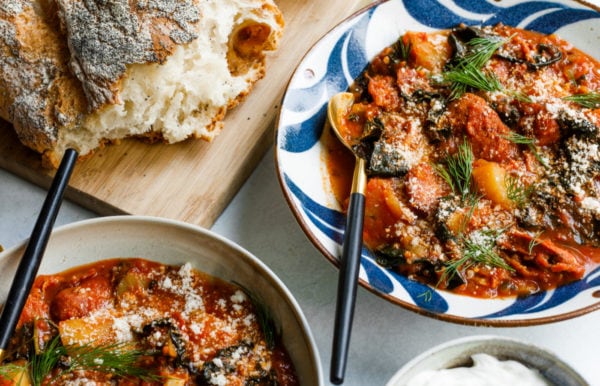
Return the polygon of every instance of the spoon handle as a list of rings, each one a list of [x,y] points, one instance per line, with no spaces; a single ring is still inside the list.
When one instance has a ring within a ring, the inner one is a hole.
[[[4,355],[21,313],[40,265],[51,231],[59,210],[63,195],[77,158],[77,152],[72,149],[67,149],[50,187],[36,222],[24,254],[19,263],[0,318],[0,361]]]
[[[336,307],[330,380],[334,385],[343,383],[352,326],[360,265],[362,246],[362,237],[364,217],[366,176],[363,159],[357,157],[355,168],[352,192],[350,198],[343,244]]]

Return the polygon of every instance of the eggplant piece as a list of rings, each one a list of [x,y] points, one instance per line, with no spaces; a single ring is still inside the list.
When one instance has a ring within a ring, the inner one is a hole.
[[[559,114],[557,121],[559,125],[561,132],[565,138],[573,136],[580,138],[591,138],[598,137],[599,133],[599,129],[589,120],[582,114],[571,111],[562,110]]]
[[[370,176],[397,177],[405,175],[409,171],[410,166],[403,153],[393,146],[381,140],[374,144],[374,147],[367,168],[367,174]]]
[[[363,130],[363,134],[360,139],[358,143],[352,147],[354,154],[368,161],[369,161],[373,152],[374,147],[374,143],[378,141],[381,137],[383,133],[384,129],[384,125],[379,118],[373,118],[375,119],[366,122]]]
[[[380,265],[385,268],[391,269],[399,265],[407,263],[404,254],[404,249],[398,247],[393,245],[386,245],[374,251],[376,258],[376,262]]]
[[[366,103],[370,103],[374,100],[371,95],[368,91],[369,78],[367,76],[367,72],[363,70],[360,74],[350,86],[348,91],[358,96],[355,100]]]
[[[487,101],[492,108],[498,115],[504,124],[510,128],[514,128],[517,127],[522,115],[521,116],[521,112],[517,106],[515,106],[514,101],[510,98],[503,98],[496,101]]]
[[[427,259],[417,259],[412,264],[415,269],[415,274],[424,279],[429,283],[435,283],[437,280],[437,276],[436,272],[438,269],[437,265],[433,262]]]
[[[186,352],[185,344],[178,328],[170,319],[159,319],[151,322],[151,323],[144,326],[141,333],[143,337],[145,337],[148,343],[155,347],[162,348],[166,346],[171,353],[171,356],[175,358],[179,364],[183,364],[185,362]],[[159,336],[163,338],[163,340],[156,340],[153,336]],[[158,331],[162,333],[158,334],[153,334]]]
[[[34,329],[33,323],[27,323],[22,325],[22,327],[16,330],[9,342],[5,357],[3,359],[6,364],[21,359],[29,360],[35,353],[35,348],[33,343]]]
[[[537,206],[533,205],[526,205],[516,213],[516,218],[518,225],[526,229],[534,230],[543,227],[544,223],[544,215],[542,211]]]
[[[438,98],[434,98],[430,100],[430,105],[425,122],[424,131],[431,142],[437,143],[447,139],[452,135],[452,127],[443,119],[444,113],[447,107],[445,98],[440,97]]]
[[[244,360],[256,355],[253,351],[254,345],[250,342],[241,342],[240,344],[228,347],[218,351],[215,357],[211,360],[205,363],[201,372],[201,377],[204,382],[200,384],[210,384],[209,381],[219,376],[234,373],[240,365],[243,365]],[[255,386],[261,385],[268,386],[278,384],[275,371],[268,371],[260,366],[260,361],[257,361],[256,366],[252,368],[253,374],[248,377],[244,384]]]
[[[462,285],[467,283],[462,274],[458,269],[454,274],[449,277],[446,282],[446,289],[448,290],[452,290]]]
[[[536,47],[536,55],[532,56],[533,61],[528,60],[511,56],[507,53],[500,53],[496,54],[497,57],[513,63],[525,64],[529,71],[535,71],[539,69],[553,64],[558,62],[562,59],[563,55],[559,48],[553,45],[540,43]]]

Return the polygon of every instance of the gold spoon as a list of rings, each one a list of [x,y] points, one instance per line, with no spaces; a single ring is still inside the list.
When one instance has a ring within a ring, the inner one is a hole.
[[[330,100],[328,106],[328,120],[332,129],[341,142],[355,155],[355,164],[343,243],[341,259],[340,274],[338,286],[330,376],[330,380],[334,385],[343,383],[355,304],[362,246],[362,237],[364,217],[365,193],[367,179],[365,169],[366,161],[357,155],[352,148],[352,138],[343,134],[340,130],[343,119],[354,102],[353,94],[344,92],[334,95]]]

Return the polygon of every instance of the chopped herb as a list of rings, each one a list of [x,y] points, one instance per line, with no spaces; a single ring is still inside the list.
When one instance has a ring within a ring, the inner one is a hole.
[[[411,45],[410,41],[407,43],[404,42],[404,36],[402,36],[393,44],[393,51],[390,55],[390,59],[396,63],[408,60],[410,53],[411,49]]]
[[[589,92],[589,93],[573,95],[565,97],[563,99],[574,102],[578,104],[583,107],[593,109],[600,108],[600,92]]]
[[[70,358],[68,372],[84,369],[88,369],[121,377],[131,376],[143,380],[156,380],[158,376],[150,374],[148,369],[138,366],[137,362],[141,356],[145,355],[144,351],[137,350],[132,348],[130,343],[117,343],[113,344],[100,346],[85,345],[64,347],[65,351]]]
[[[467,43],[471,50],[462,60],[467,63],[471,64],[477,68],[481,68],[489,61],[496,51],[512,38],[512,36],[507,39],[491,36],[486,37],[477,37],[473,38]]]
[[[38,354],[34,353],[29,363],[30,369],[30,373],[32,384],[36,386],[41,385],[46,376],[50,374],[60,361],[62,356],[67,354],[64,348],[60,343],[60,338],[58,335],[51,340],[50,340],[45,349]]]
[[[473,232],[467,237],[462,234],[459,240],[462,255],[458,258],[450,261],[445,264],[445,268],[438,282],[438,285],[443,282],[449,283],[462,270],[466,270],[475,265],[480,264],[505,269],[512,272],[515,270],[495,251],[496,242],[498,238],[506,229],[495,230],[481,230]]]
[[[272,349],[275,345],[277,336],[280,334],[277,330],[275,322],[271,313],[264,303],[258,296],[245,287],[235,281],[234,284],[238,285],[248,297],[253,306],[259,324],[264,335],[266,344],[269,349]]]
[[[464,202],[470,192],[472,173],[472,166],[474,157],[471,146],[466,140],[459,146],[457,153],[446,158],[445,163],[445,167],[438,165],[433,165],[434,169],[448,184],[451,188],[454,194],[459,194],[462,198]]]
[[[466,201],[469,209],[468,210],[466,216],[463,217],[461,222],[459,231],[461,234],[465,232],[470,221],[478,205],[481,196],[476,194],[469,194]]]
[[[512,132],[502,137],[514,143],[527,145],[530,150],[534,155],[535,157],[544,167],[548,167],[547,163],[543,160],[537,150],[537,148],[535,145],[535,140],[518,133]]]
[[[507,93],[515,98],[516,100],[520,102],[531,103],[533,102],[531,98],[522,92],[518,91],[515,91],[507,90]]]
[[[505,230],[492,230],[488,231],[476,231],[463,240],[463,255],[471,261],[474,262],[484,264],[489,266],[502,268],[510,271],[514,271],[514,268],[507,264],[504,259],[497,254],[494,250],[498,237]]]
[[[90,370],[110,374],[121,377],[134,377],[146,381],[154,381],[159,380],[159,376],[152,374],[151,370],[137,366],[138,359],[147,353],[132,349],[128,343],[94,346],[90,345],[74,346],[63,346],[58,335],[49,341],[44,350],[39,353],[34,352],[29,362],[21,368],[28,370],[33,386],[41,386],[55,368],[61,369],[54,378],[55,379],[65,374],[81,370]],[[11,370],[19,368],[8,364],[1,367],[6,371],[0,371],[0,376],[10,375]]]
[[[489,92],[500,91],[503,89],[497,77],[493,73],[485,72],[471,64],[469,63],[456,67],[443,74],[444,80],[451,83],[450,88],[451,91],[450,98],[455,100],[465,93],[468,87]]]
[[[539,244],[540,244],[540,240],[539,237],[541,236],[541,232],[538,233],[534,235],[534,236],[529,243],[528,247],[528,251],[529,255],[531,255],[533,251],[533,248]]]
[[[504,183],[505,183],[507,193],[507,197],[519,208],[522,208],[528,200],[532,193],[534,189],[534,185],[525,186],[516,176],[512,175],[506,175]]]
[[[424,302],[429,303],[432,299],[433,297],[432,292],[431,290],[427,290],[421,294],[416,297],[421,298],[422,298]]]
[[[359,115],[355,113],[352,113],[348,115],[348,120],[352,122],[358,122],[360,119]]]
[[[503,89],[497,77],[492,73],[483,71],[482,69],[496,51],[511,38],[507,39],[491,37],[476,37],[467,42],[469,52],[464,56],[460,57],[456,63],[447,71],[442,74],[444,81],[449,82],[451,91],[450,96],[451,99],[456,99],[466,92],[469,87],[479,90],[492,92],[499,91]]]

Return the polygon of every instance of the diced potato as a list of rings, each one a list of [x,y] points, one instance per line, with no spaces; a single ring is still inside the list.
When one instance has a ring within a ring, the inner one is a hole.
[[[88,318],[78,318],[61,321],[58,326],[61,339],[64,346],[76,345],[80,346],[89,344],[92,345],[100,345],[116,343],[115,333],[113,329],[114,319],[110,314],[101,318],[97,317],[92,321]]]
[[[27,370],[27,365],[25,361],[15,361],[17,362],[8,363],[0,366],[0,384],[9,384],[17,386],[28,386],[32,385],[31,379]]]
[[[505,209],[508,209],[512,207],[512,202],[508,197],[506,182],[506,172],[504,168],[497,163],[480,159],[474,162],[472,175],[475,183],[478,189],[483,195],[494,203]]]
[[[451,49],[447,41],[447,33],[443,32],[437,33],[414,32],[410,31],[404,35],[406,40],[410,45],[411,49],[409,57],[416,67],[422,67],[431,71],[441,71],[446,62],[450,56]]]
[[[412,211],[404,202],[399,195],[400,194],[397,190],[393,183],[389,180],[382,180],[384,185],[384,196],[385,202],[388,208],[395,218],[402,220],[408,223],[412,223],[417,220],[417,216]]]
[[[189,380],[189,376],[185,374],[176,374],[173,373],[169,374],[163,374],[165,379],[163,383],[164,386],[185,386]]]
[[[465,219],[466,217],[462,210],[457,210],[451,214],[448,218],[445,223],[446,227],[452,234],[456,236],[464,231],[465,223]]]

